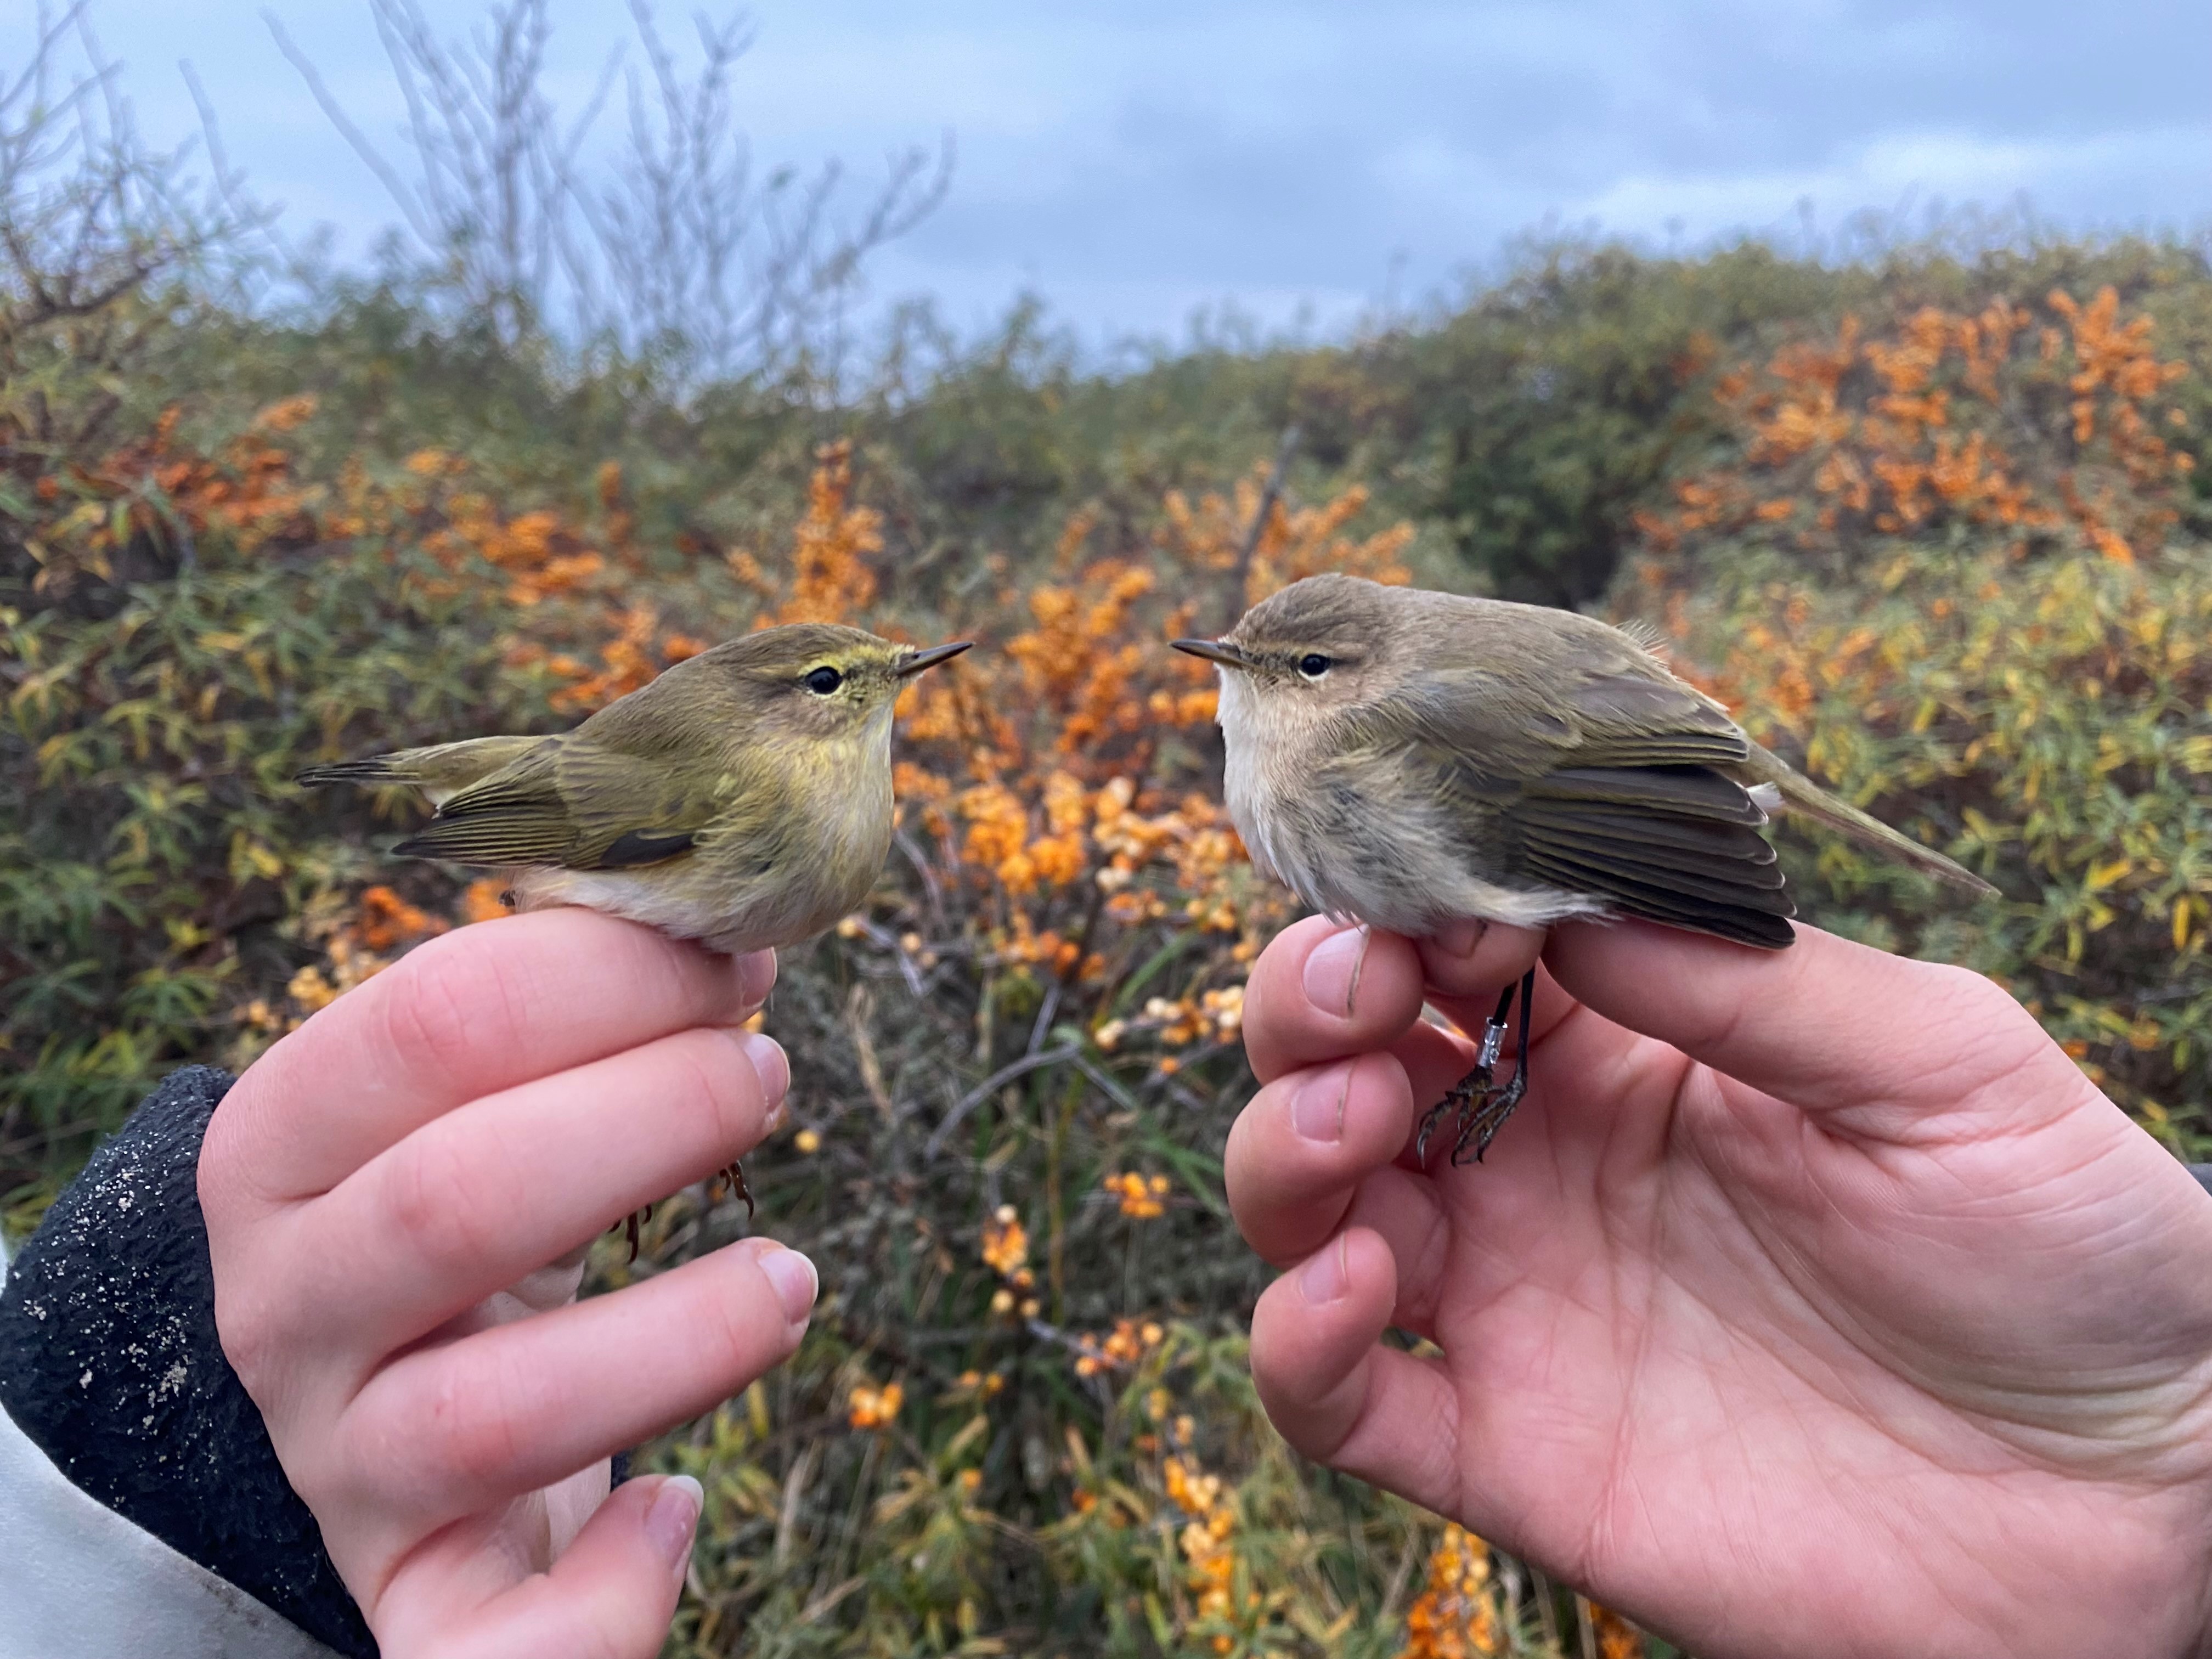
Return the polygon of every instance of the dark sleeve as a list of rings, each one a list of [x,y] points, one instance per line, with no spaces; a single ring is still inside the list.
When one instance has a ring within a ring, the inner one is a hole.
[[[315,1519],[287,1481],[259,1413],[224,1356],[216,1334],[210,1251],[197,1194],[197,1162],[208,1120],[233,1079],[210,1067],[173,1073],[94,1156],[11,1265],[0,1295],[0,1407],[77,1488],[351,1659],[374,1659],[378,1647],[325,1552]]]

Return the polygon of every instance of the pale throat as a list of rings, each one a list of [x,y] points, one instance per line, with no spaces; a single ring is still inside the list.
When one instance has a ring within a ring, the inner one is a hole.
[[[823,740],[804,772],[803,787],[824,820],[845,829],[850,836],[863,836],[879,822],[888,830],[891,790],[890,755],[894,720],[891,703],[886,700],[857,728]]]
[[[1218,670],[1220,685],[1217,719],[1225,738],[1224,792],[1232,818],[1247,830],[1248,848],[1264,872],[1287,880],[1298,862],[1280,842],[1279,793],[1310,771],[1310,760],[1322,738],[1321,712],[1302,697],[1276,698],[1263,717],[1258,694],[1246,673],[1224,666]]]

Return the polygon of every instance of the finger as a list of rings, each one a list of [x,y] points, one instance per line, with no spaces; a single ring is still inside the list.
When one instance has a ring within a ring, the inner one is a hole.
[[[219,1204],[240,1190],[271,1202],[322,1192],[425,1123],[467,1101],[566,1070],[691,1027],[738,1024],[764,1000],[775,975],[772,952],[732,958],[668,939],[653,930],[580,908],[565,907],[462,929],[429,942],[323,1009],[257,1060],[228,1093],[210,1125],[204,1160],[215,1159],[213,1197]]]
[[[1474,988],[1458,995],[1431,988],[1430,1006],[1453,1023],[1461,1036],[1446,1033],[1428,1021],[1416,1025],[1391,1046],[1407,1067],[1417,1105],[1431,1104],[1449,1085],[1465,1076],[1473,1060],[1474,1042],[1497,1012],[1502,994],[1510,985],[1516,990],[1515,1006],[1508,1010],[1500,1054],[1508,1060],[1517,1058],[1520,1025],[1516,975],[1490,986],[1474,981]],[[1578,1006],[1539,963],[1536,969],[1529,1032],[1532,1049],[1546,1042]]]
[[[302,1298],[308,1317],[331,1321],[330,1340],[353,1352],[364,1367],[595,1237],[617,1219],[726,1166],[757,1144],[787,1086],[788,1066],[779,1046],[762,1035],[695,1029],[477,1101],[421,1129],[298,1214],[293,1272],[324,1280],[324,1293]],[[377,1271],[364,1276],[358,1264],[373,1252]]]
[[[1414,1102],[1404,1066],[1389,1053],[1376,1053],[1285,1074],[1261,1090],[1234,1121],[1224,1152],[1224,1179],[1232,1214],[1249,1244],[1263,1258],[1278,1266],[1304,1257],[1336,1231],[1361,1180],[1396,1157],[1411,1133]]]
[[[384,1652],[420,1654],[428,1659],[653,1659],[665,1643],[688,1565],[702,1506],[702,1488],[690,1477],[641,1477],[614,1490],[552,1565],[467,1612],[452,1605],[469,1593],[466,1583],[442,1584],[447,1554],[434,1545],[401,1571],[382,1599],[376,1632]]]
[[[374,1376],[343,1415],[334,1453],[368,1489],[337,1495],[414,1534],[507,1502],[700,1414],[738,1393],[795,1349],[810,1319],[818,1280],[807,1258],[765,1239],[747,1239],[626,1289],[405,1355]]]
[[[2003,989],[1970,970],[1902,958],[1801,925],[1793,946],[1780,951],[1756,951],[1698,934],[1637,923],[1564,925],[1554,929],[1547,958],[1562,986],[1596,1012],[1629,1030],[1662,1041],[1723,1074],[1826,1117],[1832,1129],[1886,1134],[1936,1109],[1955,1108],[2002,1079],[2007,1103],[2046,1097],[2057,1110],[2093,1092],[2079,1072]]]
[[[1255,964],[1248,984],[1242,1030],[1254,1074],[1264,1084],[1295,1068],[1383,1046],[1413,1022],[1421,1006],[1423,971],[1411,942],[1395,935],[1356,927],[1343,928],[1322,917],[1301,921],[1276,937]]]
[[[1547,937],[1546,931],[1477,921],[1462,921],[1450,924],[1431,938],[1417,941],[1417,948],[1431,1000],[1494,999],[1504,988],[1518,981],[1535,964]]]
[[[1425,1172],[1395,1165],[1376,1171],[1359,1185],[1345,1219],[1346,1231],[1364,1230],[1379,1236],[1388,1247],[1395,1268],[1395,1300],[1389,1321],[1392,1327],[1418,1336],[1434,1337],[1438,1307],[1447,1289],[1453,1288],[1455,1218],[1448,1212],[1446,1189]]]
[[[1445,1373],[1435,1364],[1379,1344],[1397,1297],[1395,1265],[1385,1241],[1370,1231],[1352,1227],[1261,1294],[1252,1319],[1249,1355],[1255,1386],[1270,1419],[1285,1440],[1306,1456],[1385,1487],[1434,1510],[1450,1513],[1456,1497],[1457,1401]]]

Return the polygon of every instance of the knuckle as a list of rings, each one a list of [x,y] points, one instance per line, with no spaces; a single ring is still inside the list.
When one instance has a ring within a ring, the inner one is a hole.
[[[671,1107],[698,1122],[704,1140],[718,1146],[757,1132],[763,1111],[761,1087],[749,1056],[732,1036],[719,1030],[701,1029],[684,1033],[665,1043],[667,1076],[661,1085]]]
[[[596,1596],[578,1606],[570,1630],[576,1643],[574,1659],[646,1659],[660,1650],[665,1632],[640,1628],[640,1609],[626,1600]]]
[[[214,1311],[219,1345],[233,1370],[258,1404],[263,1402],[271,1389],[282,1357],[289,1350],[290,1322],[283,1316],[288,1301],[253,1282],[226,1281],[219,1275],[215,1286]]]
[[[1992,1042],[2009,1038],[2033,1021],[2007,991],[1983,975],[1964,968],[1944,964],[1929,964],[1921,1000],[1923,1016],[1931,1025],[1954,1034],[1961,1051],[1985,1049]]]
[[[389,1370],[356,1425],[353,1466],[364,1480],[379,1491],[402,1495],[436,1510],[465,1500],[514,1467],[520,1449],[515,1425],[521,1414],[511,1391],[511,1378],[498,1376],[478,1348],[465,1342],[422,1354]]]
[[[483,1356],[456,1350],[447,1364],[439,1367],[425,1402],[422,1420],[426,1446],[439,1464],[473,1488],[495,1482],[515,1467],[521,1451],[515,1427],[527,1414],[515,1395],[523,1380],[508,1366],[487,1364]]]
[[[383,1012],[388,1042],[398,1052],[436,1071],[457,1068],[476,1050],[498,1048],[522,1036],[521,1000],[500,952],[467,947],[465,941],[441,939],[412,952],[379,981],[388,982]]]
[[[1985,1020],[2015,1018],[2024,1013],[2010,994],[1980,972],[1952,964],[1926,963],[1929,1000],[1945,1012]]]
[[[410,1137],[392,1153],[381,1197],[386,1224],[433,1264],[457,1264],[480,1259],[491,1242],[481,1218],[486,1211],[480,1173],[454,1135],[444,1132],[442,1124]]]
[[[2018,1077],[2056,1050],[2034,1019],[2007,990],[1979,972],[1948,964],[1925,964],[1923,986],[1919,997],[1920,1017],[1929,1030],[1947,1038],[1940,1056],[1919,1079],[1923,1090],[1963,1096],[1981,1092]]]
[[[415,1525],[466,1511],[502,1465],[502,1448],[510,1454],[514,1444],[497,1413],[474,1404],[470,1389],[447,1365],[430,1376],[415,1375],[401,1388],[386,1388],[368,1411],[357,1410],[341,1468],[330,1473],[325,1484],[350,1504],[393,1514],[393,1517]]]
[[[212,1254],[218,1262],[284,1206],[291,1197],[277,1172],[286,1167],[287,1146],[298,1133],[299,1101],[312,1093],[305,1080],[313,1066],[302,1063],[302,1050],[280,1044],[246,1069],[223,1096],[208,1121],[196,1171],[197,1190]],[[283,1042],[291,1044],[305,1033],[295,1032]]]

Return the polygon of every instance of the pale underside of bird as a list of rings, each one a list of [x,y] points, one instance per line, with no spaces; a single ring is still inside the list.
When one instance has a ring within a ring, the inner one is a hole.
[[[1223,639],[1176,643],[1218,665],[1227,805],[1254,860],[1317,912],[1420,939],[1462,919],[1535,927],[1572,918],[1638,918],[1770,950],[1790,945],[1794,902],[1763,827],[1775,810],[1802,813],[1882,854],[1978,894],[1995,890],[1965,868],[1827,793],[1748,737],[1723,706],[1670,671],[1646,638],[1577,613],[1324,576],[1296,584],[1258,605]],[[1458,1146],[1479,1155],[1525,1088],[1525,1040],[1513,1083],[1493,1092],[1488,1079],[1516,992],[1510,987],[1483,1036],[1483,1061],[1466,1085]],[[1532,978],[1519,988],[1524,1036]]]

